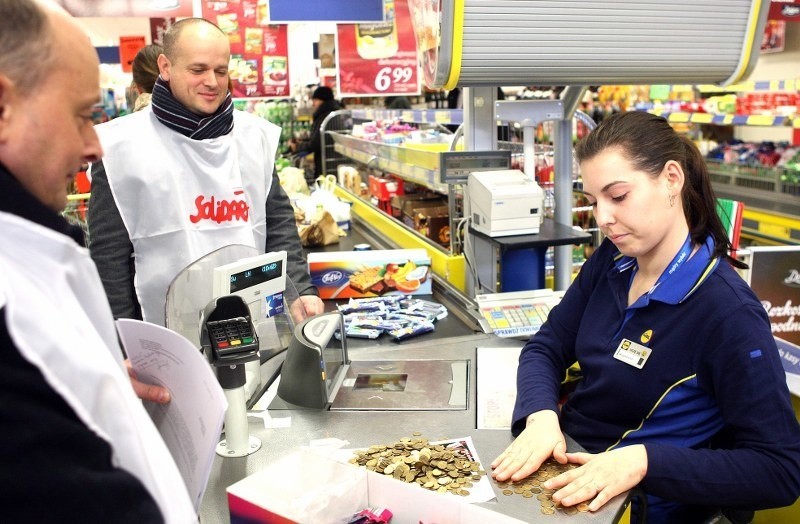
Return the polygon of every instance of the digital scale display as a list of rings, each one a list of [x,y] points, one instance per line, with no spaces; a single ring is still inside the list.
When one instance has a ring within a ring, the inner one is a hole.
[[[452,151],[440,153],[440,183],[466,183],[468,176],[471,172],[511,169],[511,151]]]
[[[281,277],[283,273],[283,262],[280,260],[262,266],[249,269],[230,275],[230,292],[232,293],[258,285],[272,280]]]

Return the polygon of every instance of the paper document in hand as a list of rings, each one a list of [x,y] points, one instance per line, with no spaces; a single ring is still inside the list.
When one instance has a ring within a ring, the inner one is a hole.
[[[145,401],[145,406],[171,453],[183,477],[197,510],[206,486],[220,436],[227,404],[223,391],[206,359],[192,343],[178,333],[157,325],[136,320],[120,319],[117,323],[117,331],[139,381],[168,388],[172,399],[166,406]]]

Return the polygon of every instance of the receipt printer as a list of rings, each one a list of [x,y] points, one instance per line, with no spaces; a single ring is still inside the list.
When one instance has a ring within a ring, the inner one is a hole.
[[[472,228],[488,236],[493,237],[528,234],[538,234],[543,216],[543,191],[536,183],[520,170],[500,170],[469,173],[468,178],[468,191],[470,215],[472,220]]]

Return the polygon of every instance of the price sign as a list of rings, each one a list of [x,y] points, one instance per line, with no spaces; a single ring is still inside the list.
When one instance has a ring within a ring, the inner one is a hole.
[[[337,34],[339,68],[338,66],[340,96],[383,95],[415,95],[420,93],[420,84],[415,39],[407,0],[386,0],[384,4],[385,14],[384,22],[368,24],[339,24]]]

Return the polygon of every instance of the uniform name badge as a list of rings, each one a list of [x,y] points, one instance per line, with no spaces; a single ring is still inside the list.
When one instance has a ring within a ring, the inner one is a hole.
[[[652,352],[650,348],[623,338],[614,355],[614,358],[641,370]]]

